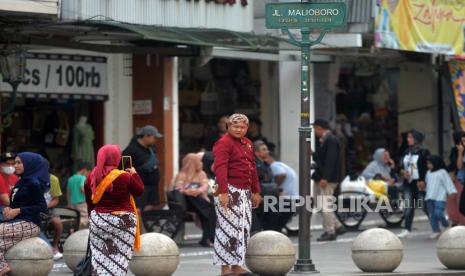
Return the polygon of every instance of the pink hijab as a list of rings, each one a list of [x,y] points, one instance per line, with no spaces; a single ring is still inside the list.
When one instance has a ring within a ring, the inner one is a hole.
[[[92,192],[94,195],[97,185],[102,181],[105,176],[113,170],[117,168],[121,159],[121,151],[119,145],[105,145],[100,148],[97,154],[97,159],[96,166],[90,174],[91,183],[90,184]],[[111,185],[109,188],[111,189]]]

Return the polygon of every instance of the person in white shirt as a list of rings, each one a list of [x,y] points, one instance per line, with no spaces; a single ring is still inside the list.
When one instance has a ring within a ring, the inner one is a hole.
[[[284,163],[279,161],[275,161],[273,157],[270,154],[265,160],[270,166],[270,167],[274,181],[278,186],[280,191],[280,198],[279,203],[286,201],[289,203],[286,203],[287,210],[281,209],[279,213],[279,217],[277,223],[277,229],[281,229],[285,227],[293,215],[292,208],[289,208],[290,204],[290,201],[295,200],[299,197],[299,186],[298,177],[295,171],[290,167]]]
[[[288,196],[292,198],[295,198],[299,196],[299,188],[298,177],[295,171],[290,167],[284,163],[279,161],[274,160],[273,156],[269,156],[266,161],[270,166],[274,180],[278,185],[282,191],[281,195]]]
[[[430,222],[433,232],[430,236],[431,239],[436,239],[441,235],[440,222],[445,229],[450,225],[444,214],[444,212],[446,205],[447,195],[452,195],[456,196],[457,192],[450,177],[445,169],[445,165],[442,159],[436,155],[432,155],[427,158],[427,165],[428,171],[425,178],[426,186],[426,196],[425,198]]]

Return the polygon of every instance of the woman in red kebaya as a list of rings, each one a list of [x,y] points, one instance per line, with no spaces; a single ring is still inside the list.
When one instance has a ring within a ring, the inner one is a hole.
[[[97,156],[97,164],[86,180],[84,186],[90,221],[90,239],[92,271],[91,275],[111,275],[116,276],[127,275],[128,266],[134,250],[138,251],[140,247],[140,241],[139,222],[137,218],[137,210],[133,196],[141,196],[144,190],[143,182],[133,167],[123,171],[117,169],[121,159],[121,151],[118,145],[106,145],[99,149]]]

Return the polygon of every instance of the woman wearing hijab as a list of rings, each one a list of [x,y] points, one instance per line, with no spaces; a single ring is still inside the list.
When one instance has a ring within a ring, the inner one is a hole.
[[[362,173],[362,176],[368,180],[378,178],[389,183],[393,182],[391,176],[391,171],[394,167],[394,163],[390,156],[388,151],[383,148],[378,148],[373,155],[373,161],[368,164],[368,165]]]
[[[208,178],[206,174],[203,170],[203,164],[201,160],[202,156],[194,153],[191,153],[186,155],[182,161],[182,167],[175,179],[175,189],[179,190],[186,198],[188,210],[192,210],[199,216],[203,231],[202,239],[199,244],[205,247],[212,247],[215,234],[215,228],[216,218],[214,206],[208,196]]]
[[[50,182],[48,169],[49,165],[48,161],[38,154],[28,152],[18,153],[15,159],[15,173],[21,177],[12,190],[10,197],[10,207],[4,207],[3,214],[5,222],[0,224],[0,275],[4,275],[12,271],[4,259],[5,252],[14,245],[23,240],[39,235],[41,222],[40,213],[47,211],[47,206],[43,195],[50,187],[49,180]]]
[[[140,247],[140,241],[139,222],[137,218],[137,211],[133,196],[141,196],[144,190],[144,185],[134,168],[129,168],[124,171],[117,169],[121,159],[121,151],[118,145],[105,145],[97,152],[97,164],[85,181],[84,187],[90,220],[90,236],[92,275],[127,275],[128,266],[134,250],[138,251]]]
[[[412,225],[414,217],[416,201],[419,199],[420,192],[424,194],[425,186],[425,178],[427,171],[427,158],[430,154],[428,150],[423,146],[424,134],[416,129],[412,129],[407,134],[407,141],[408,147],[402,157],[402,168],[401,172],[404,179],[403,185],[405,204],[404,214],[405,220],[405,228],[399,235],[399,237],[405,237],[409,236],[412,229]]]
[[[430,236],[431,239],[436,239],[440,236],[441,232],[439,224],[441,223],[444,228],[448,228],[449,223],[444,214],[446,206],[447,195],[457,195],[457,191],[449,175],[445,169],[446,167],[442,159],[436,155],[431,155],[427,160],[427,166],[429,170],[426,175],[426,194],[425,198],[430,222],[433,232]]]

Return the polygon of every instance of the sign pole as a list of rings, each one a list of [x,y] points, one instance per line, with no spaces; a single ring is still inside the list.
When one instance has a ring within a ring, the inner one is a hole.
[[[317,3],[302,2],[298,3],[270,3],[266,5],[266,27],[272,29],[280,29],[289,36],[289,43],[301,48],[301,105],[299,135],[299,195],[305,200],[310,200],[310,188],[311,182],[310,178],[311,166],[310,154],[312,133],[310,125],[310,60],[311,46],[320,43],[325,35],[330,29],[344,26],[346,23],[346,8],[345,4],[341,2],[333,3]],[[311,248],[310,229],[312,210],[308,210],[306,202],[299,209],[299,251],[298,259],[294,267],[294,271],[300,274],[317,272],[311,258]],[[294,34],[289,31],[291,29],[300,29],[302,37],[300,41],[295,38]],[[319,36],[315,39],[311,39],[310,34],[313,29],[319,29]]]
[[[310,171],[311,167],[310,160],[311,136],[310,119],[310,72],[309,68],[310,62],[310,28],[301,28],[302,37],[301,46],[301,110],[300,117],[299,140],[299,186],[300,194],[306,200],[310,198]],[[310,236],[311,216],[311,212],[307,209],[306,204],[300,208],[299,217],[299,244],[298,242],[299,252],[298,259],[293,270],[300,272],[316,272],[315,267],[311,259],[311,241]]]

